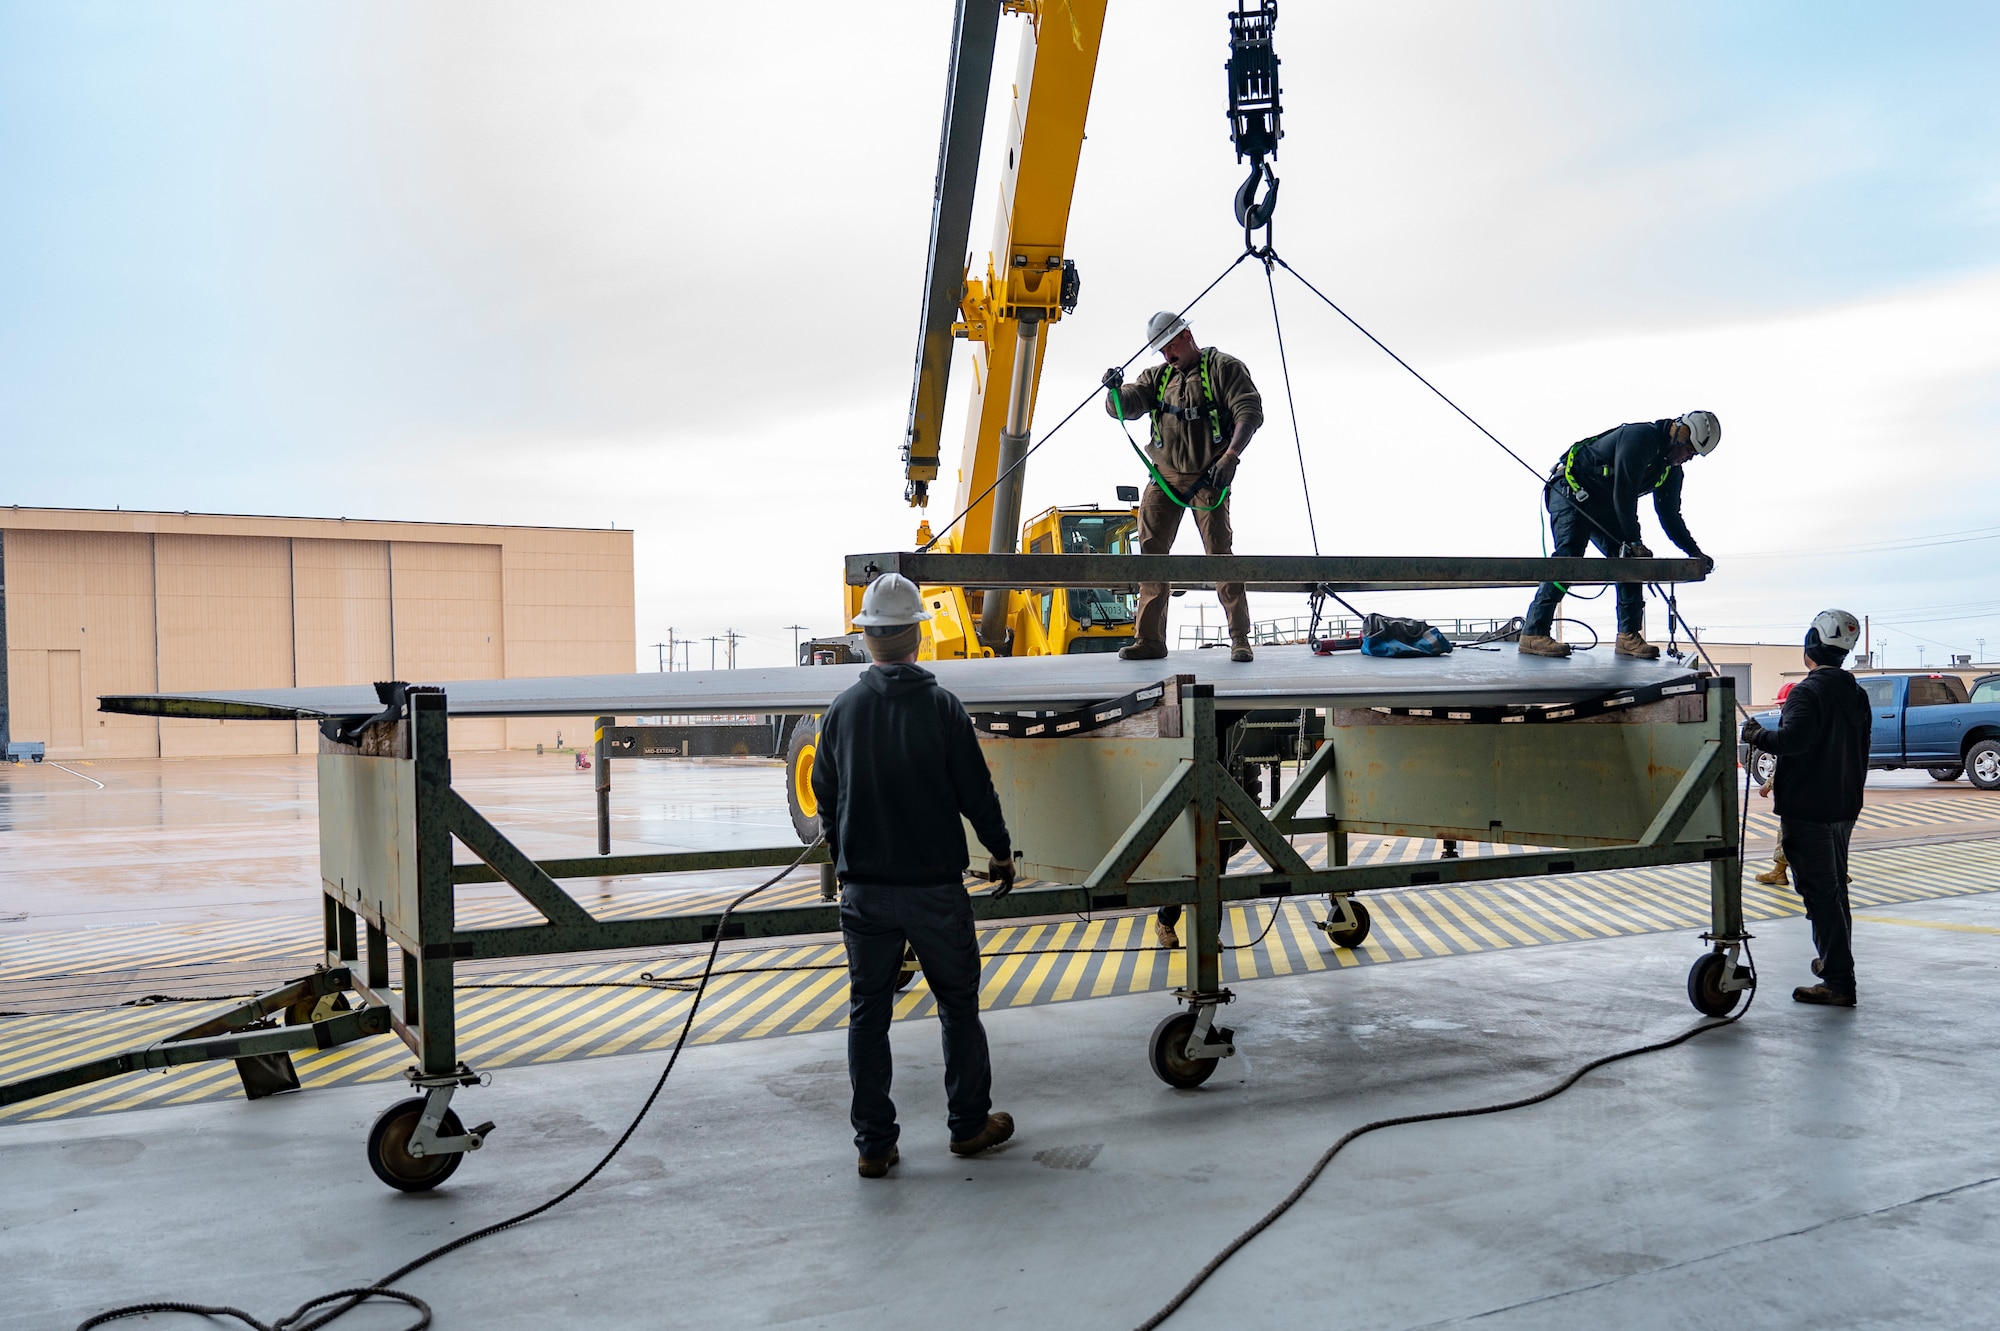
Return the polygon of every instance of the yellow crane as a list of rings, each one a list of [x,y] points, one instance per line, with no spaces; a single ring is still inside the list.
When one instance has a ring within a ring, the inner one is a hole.
[[[916,544],[947,552],[1137,553],[1136,508],[1057,506],[1020,522],[1025,457],[1050,329],[1075,307],[1081,279],[1066,249],[1067,227],[1106,12],[1106,0],[959,0],[954,27],[912,399],[903,449],[907,501],[924,509],[940,473],[946,399],[956,339],[969,343],[971,381],[952,513],[962,515],[934,541],[927,516],[917,529]],[[1124,589],[971,590],[953,585],[922,588],[932,619],[926,623],[919,659],[954,659],[1115,651],[1132,640],[1136,598]],[[1002,14],[1024,16],[998,188],[998,218],[983,275],[970,270],[966,245]],[[810,787],[817,718],[801,718],[786,738],[788,801],[801,837],[817,835],[817,809]],[[842,639],[809,643],[805,661],[859,660]],[[847,587],[844,609],[850,631],[862,588]]]
[[[1134,552],[1136,512],[1087,506],[1052,508],[1021,525],[1023,465],[1050,329],[1075,307],[1080,281],[1064,244],[1106,11],[1105,0],[964,0],[958,7],[936,185],[914,387],[903,451],[908,502],[925,508],[940,472],[945,402],[955,339],[968,341],[972,379],[952,513],[963,513],[933,547],[946,552]],[[924,588],[931,614],[919,656],[929,660],[1116,650],[1131,639],[1132,601],[1126,594],[1100,590],[986,592],[939,586]],[[998,218],[983,275],[963,264],[1000,17],[1005,12],[1025,17],[998,180]],[[846,611],[851,622],[861,589],[848,588]],[[932,542],[927,518],[918,528],[917,545]]]

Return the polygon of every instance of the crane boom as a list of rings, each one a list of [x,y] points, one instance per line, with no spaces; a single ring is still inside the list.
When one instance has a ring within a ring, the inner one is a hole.
[[[906,498],[914,507],[927,504],[929,483],[937,477],[943,416],[951,366],[953,329],[958,320],[965,273],[961,256],[968,236],[1002,0],[957,0],[938,159],[913,391],[903,450],[906,474]]]
[[[1062,252],[1105,15],[1105,0],[961,0],[953,40],[952,79],[941,139],[922,329],[906,448],[906,498],[923,505],[940,466],[939,424],[949,372],[950,344],[937,336],[949,312],[958,316],[948,329],[972,345],[974,376],[955,505],[961,509],[1005,468],[1000,458],[1013,425],[1024,431],[1031,416],[1045,342],[1038,334],[1074,305],[1078,278]],[[1026,15],[1015,79],[992,254],[982,278],[961,269],[955,289],[949,275],[969,225],[971,183],[977,173],[984,104],[996,38],[991,27],[1001,10]],[[1018,518],[1020,470],[1009,483],[974,508],[940,544],[953,550],[988,551],[997,537],[1011,550]],[[1024,323],[1038,336],[1022,337]]]

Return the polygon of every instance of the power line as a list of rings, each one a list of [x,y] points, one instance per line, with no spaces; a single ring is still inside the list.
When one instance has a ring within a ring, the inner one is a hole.
[[[1905,538],[1884,542],[1860,543],[1844,543],[1839,546],[1729,554],[1722,557],[1730,559],[1760,559],[1811,556],[1870,554],[1927,548],[2000,539],[2000,528],[1985,528],[1923,537]]]

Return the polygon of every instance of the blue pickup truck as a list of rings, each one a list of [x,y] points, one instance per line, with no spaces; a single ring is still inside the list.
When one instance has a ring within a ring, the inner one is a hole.
[[[1971,691],[1955,674],[1865,675],[1857,679],[1869,696],[1872,718],[1869,766],[1873,769],[1924,768],[1938,781],[1954,781],[1964,774],[1981,790],[2000,790],[2000,674],[1977,679]],[[1760,752],[1753,754],[1753,773],[1761,783],[1768,780],[1776,759],[1772,755]],[[1774,710],[1756,715],[1761,724],[1775,726],[1781,712]]]

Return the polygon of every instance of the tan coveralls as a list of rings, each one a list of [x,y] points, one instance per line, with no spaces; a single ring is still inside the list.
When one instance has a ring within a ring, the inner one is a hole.
[[[1205,411],[1195,421],[1164,413],[1158,418],[1157,437],[1145,450],[1164,479],[1183,495],[1228,448],[1235,426],[1247,423],[1252,433],[1263,421],[1261,398],[1245,364],[1229,354],[1206,347],[1210,384],[1221,427],[1219,439]],[[1168,364],[1148,367],[1117,392],[1127,421],[1149,419],[1159,401],[1159,383],[1166,380],[1165,401],[1169,407],[1201,408],[1204,404],[1200,370],[1168,373]],[[1138,520],[1140,551],[1146,554],[1170,554],[1185,510],[1149,480],[1143,491]],[[1207,554],[1233,554],[1233,536],[1227,500],[1207,512],[1202,509],[1216,502],[1217,491],[1209,488],[1196,495],[1193,515]],[[1168,585],[1142,584],[1135,628],[1137,641],[1165,643]],[[1218,585],[1216,594],[1225,611],[1232,643],[1247,643],[1250,623],[1247,598],[1240,582]],[[1118,415],[1108,392],[1105,405],[1107,415]],[[1235,469],[1228,467],[1220,482],[1228,486]]]

